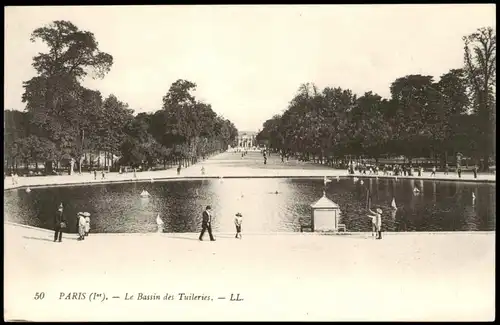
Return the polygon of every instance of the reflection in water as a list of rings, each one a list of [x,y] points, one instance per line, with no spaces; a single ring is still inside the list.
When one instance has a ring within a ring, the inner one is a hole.
[[[93,230],[97,232],[199,232],[201,224],[201,214],[207,204],[213,206],[213,231],[232,232],[234,215],[239,211],[245,217],[245,232],[300,231],[300,218],[305,223],[310,223],[312,212],[310,205],[323,195],[323,179],[256,179],[196,180],[141,182],[87,186],[41,188],[28,194],[23,190],[4,191],[5,220],[46,228],[52,228],[53,215],[61,201],[64,205],[69,229],[76,229],[76,212],[87,211],[93,215]],[[326,192],[327,197],[339,205],[341,210],[341,223],[345,224],[348,231],[371,231],[370,219],[366,218],[368,193],[371,198],[371,207],[380,207],[383,211],[383,224],[386,231],[440,231],[463,230],[495,230],[495,184],[461,183],[441,181],[417,181],[422,193],[416,196],[412,194],[415,183],[409,180],[379,180],[364,178],[364,185],[342,177],[338,182],[329,183]],[[140,198],[141,191],[146,191],[150,194],[149,198]],[[399,208],[395,211],[391,206],[394,199]],[[472,193],[476,193],[476,199],[473,203]]]

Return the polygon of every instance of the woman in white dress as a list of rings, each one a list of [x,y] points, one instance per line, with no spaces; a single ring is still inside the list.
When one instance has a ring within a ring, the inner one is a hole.
[[[86,224],[85,217],[82,212],[79,212],[78,215],[78,232],[79,236],[78,240],[84,240],[85,238],[85,228]]]
[[[88,236],[90,231],[90,213],[86,212],[83,213],[83,214],[85,217],[85,236]]]

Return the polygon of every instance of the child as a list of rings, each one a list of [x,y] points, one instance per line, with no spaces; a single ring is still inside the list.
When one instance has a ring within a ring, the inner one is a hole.
[[[85,220],[85,236],[88,236],[89,235],[90,227],[90,213],[86,212],[84,212]]]
[[[238,212],[235,216],[234,222],[236,227],[236,234],[235,238],[242,238],[241,232],[242,218],[242,214]]]
[[[378,209],[377,207],[376,212],[372,211],[370,208],[369,212],[373,214],[368,216],[372,219],[372,228],[376,229],[377,235],[376,239],[382,239],[381,230],[381,217],[382,211],[379,207]]]

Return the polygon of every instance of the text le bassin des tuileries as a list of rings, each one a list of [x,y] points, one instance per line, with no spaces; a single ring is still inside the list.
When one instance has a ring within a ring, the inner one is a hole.
[[[224,301],[239,302],[244,300],[240,293],[232,293],[225,295],[214,296],[212,295],[183,292],[177,293],[145,293],[143,292],[127,293],[120,295],[112,295],[104,293],[94,292],[60,292],[57,298],[58,300],[73,301],[80,301],[85,300],[91,302],[102,302],[115,300],[134,301],[161,301],[159,300],[168,301]],[[43,300],[49,297],[45,292],[37,292],[34,296],[33,300]]]

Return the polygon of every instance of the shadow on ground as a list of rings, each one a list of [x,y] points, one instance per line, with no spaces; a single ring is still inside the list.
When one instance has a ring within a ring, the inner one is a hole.
[[[54,241],[53,238],[47,238],[37,237],[27,236],[23,236],[23,238],[33,240],[45,241],[52,242]],[[67,240],[77,240],[77,238],[64,238],[63,236],[62,241]]]

